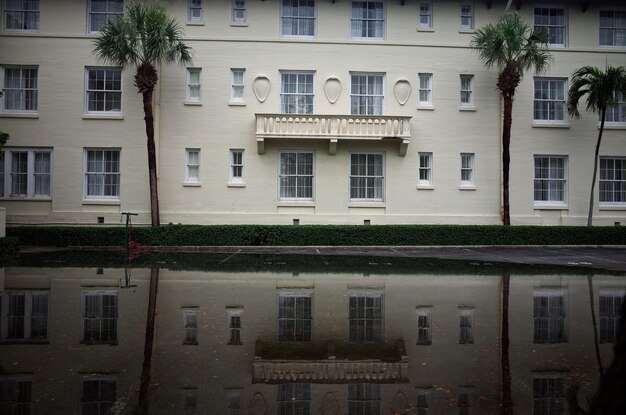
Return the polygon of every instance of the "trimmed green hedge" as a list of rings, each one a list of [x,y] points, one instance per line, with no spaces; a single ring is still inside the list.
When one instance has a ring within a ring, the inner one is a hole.
[[[373,246],[390,245],[394,246],[473,245],[626,245],[626,227],[530,226],[462,225],[386,225],[364,226],[338,225],[223,225],[206,226],[198,225],[167,225],[158,228],[144,227],[134,227],[131,231],[131,240],[141,245],[164,246]],[[123,246],[126,230],[122,227],[23,227],[7,227],[7,235],[18,238],[21,245],[48,246]]]

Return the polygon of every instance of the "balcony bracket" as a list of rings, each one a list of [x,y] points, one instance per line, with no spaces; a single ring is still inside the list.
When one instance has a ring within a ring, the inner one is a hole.
[[[331,139],[329,143],[329,155],[336,155],[337,149],[337,145],[338,141],[335,137],[334,139]]]
[[[410,142],[410,140],[406,139],[402,139],[399,144],[399,156],[403,157],[406,156],[408,146]]]
[[[256,142],[257,140],[257,148],[258,154],[264,154],[265,150],[265,139],[262,137],[257,137]]]

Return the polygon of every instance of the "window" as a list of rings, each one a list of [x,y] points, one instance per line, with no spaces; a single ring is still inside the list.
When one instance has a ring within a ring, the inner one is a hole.
[[[244,149],[230,149],[230,168],[229,183],[245,183],[244,174]]]
[[[278,338],[279,342],[310,342],[312,329],[312,299],[311,295],[306,294],[289,294],[285,293],[278,296]]]
[[[241,345],[242,343],[241,339],[242,323],[242,309],[237,309],[235,310],[228,310],[228,339],[229,337],[228,345]]]
[[[608,10],[601,10],[600,13],[599,36],[600,40],[599,42],[600,46],[611,46],[626,47],[626,11]]]
[[[123,16],[124,12],[124,0],[88,0],[88,29],[89,33],[94,33],[103,29],[109,19],[116,19]]]
[[[458,411],[459,415],[467,415],[471,414],[471,395],[468,391],[463,391],[458,393],[457,398]]]
[[[380,153],[351,153],[350,178],[350,200],[355,201],[375,201],[382,202],[384,199],[384,154]]]
[[[279,200],[290,200],[313,201],[313,184],[314,177],[313,152],[279,152]]]
[[[433,182],[433,174],[432,170],[433,164],[433,154],[429,152],[427,153],[419,153],[419,160],[418,171],[419,169],[418,185],[432,186]]]
[[[564,205],[566,202],[567,180],[567,156],[534,156],[534,201],[536,205],[547,204],[557,204]]]
[[[95,378],[82,380],[81,387],[80,410],[80,415],[106,415],[113,406],[117,399],[117,383],[116,379],[108,378]]]
[[[417,389],[416,414],[419,415],[430,415],[430,389]]]
[[[0,303],[0,320],[1,338],[3,342],[35,342],[46,341],[48,337],[48,292],[25,291],[27,292],[6,292],[0,296],[2,300]]]
[[[564,8],[534,8],[534,26],[535,30],[546,30],[550,36],[549,45],[556,46],[566,46],[566,14]]]
[[[566,321],[565,294],[561,291],[535,291],[533,297],[534,339],[534,343],[550,343],[567,342],[566,333]]]
[[[474,15],[473,8],[472,4],[465,3],[461,5],[460,10],[460,25],[461,31],[472,31],[474,28]]]
[[[432,308],[419,308],[416,310],[417,316],[417,345],[432,345],[432,324],[431,320]]]
[[[244,102],[244,79],[245,69],[231,69],[231,102]]]
[[[202,22],[202,13],[203,11],[202,0],[189,0],[189,2],[188,21],[193,22]]]
[[[197,388],[185,388],[183,391],[183,415],[197,415],[197,396],[198,392]]]
[[[0,197],[47,198],[51,197],[51,167],[52,151],[44,149],[22,148],[5,148],[4,157],[0,151]]]
[[[5,0],[3,13],[4,17],[4,29],[10,31],[39,31],[40,15],[40,0]]]
[[[281,30],[282,36],[296,36],[311,37],[315,36],[315,0],[281,0]]]
[[[291,383],[287,383],[278,385],[277,407],[278,411],[278,415],[310,415],[311,388],[311,384]]]
[[[460,106],[473,106],[473,81],[474,75],[469,75],[463,74],[465,75],[460,75]]]
[[[383,75],[373,74],[351,74],[351,114],[360,115],[381,115],[383,112],[383,102],[384,98],[383,85]]]
[[[418,106],[427,107],[432,106],[432,74],[428,73],[419,73],[419,87]]]
[[[228,411],[228,415],[241,415],[242,411],[241,404],[241,389],[225,389],[227,401],[226,404]]]
[[[359,293],[349,295],[349,342],[381,342],[383,337],[383,295],[378,293],[366,294],[368,293]]]
[[[0,75],[3,79],[2,85],[3,89],[2,97],[0,107],[3,112],[19,112],[36,113],[38,109],[38,68],[25,66],[0,66]]]
[[[246,0],[233,0],[232,5],[232,23],[246,23],[246,13],[247,15],[246,6]]]
[[[381,407],[382,403],[382,389],[380,384],[348,384],[348,415],[361,415],[365,414],[372,415],[381,415],[382,413]]]
[[[293,114],[313,114],[313,100],[314,96],[313,79],[313,73],[281,72],[281,90],[280,94],[281,104],[281,112]]]
[[[533,374],[533,415],[542,415],[565,414],[565,380],[564,375],[556,374]]]
[[[460,182],[461,186],[465,186],[470,187],[474,185],[474,153],[461,153],[461,180]]]
[[[118,295],[118,292],[92,292],[86,291],[82,293],[82,319],[83,343],[90,344],[117,344]]]
[[[199,183],[200,181],[199,173],[200,165],[200,149],[185,149],[186,157],[186,169],[185,182],[190,183]]]
[[[474,327],[473,323],[474,309],[459,309],[459,316],[460,320],[459,327],[460,327],[459,334],[459,344],[474,344]]]
[[[621,310],[624,303],[624,299],[625,291],[600,291],[599,296],[600,332],[600,343],[611,343],[616,342],[618,335],[621,319]]]
[[[0,413],[5,414],[31,414],[32,390],[32,381],[18,378],[16,379],[12,379],[0,378]]]
[[[121,113],[121,108],[122,89],[121,80],[121,69],[117,68],[87,68],[86,101],[86,113]]]
[[[428,30],[433,28],[433,24],[432,1],[421,1],[418,6],[419,8],[419,17],[418,30]]]
[[[566,93],[567,88],[565,79],[535,78],[534,83],[534,121],[557,122],[565,122],[565,117]]]
[[[85,197],[97,199],[119,199],[120,193],[120,150],[96,149],[85,149]]]
[[[187,93],[186,100],[192,102],[201,102],[201,68],[187,68]]]
[[[198,312],[195,310],[183,310],[184,334],[184,338],[183,345],[198,345],[198,321],[197,323],[198,316]]]
[[[613,205],[621,205],[626,204],[626,158],[622,157],[600,157],[599,200],[600,204]]]
[[[361,38],[368,39],[384,39],[384,23],[385,19],[384,12],[384,2],[381,0],[379,1],[351,1],[351,37],[357,39]]]
[[[610,123],[626,123],[626,101],[625,97],[623,93],[619,91],[614,91],[615,104],[608,106],[607,107],[605,122]]]

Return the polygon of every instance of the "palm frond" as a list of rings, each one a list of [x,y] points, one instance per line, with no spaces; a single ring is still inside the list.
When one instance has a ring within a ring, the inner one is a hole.
[[[607,66],[605,71],[593,66],[585,66],[576,70],[572,75],[570,88],[568,94],[567,108],[569,114],[576,117],[580,117],[578,106],[579,101],[587,95],[586,110],[592,112],[600,112],[604,109],[616,103],[616,92],[621,92],[622,94],[626,92],[626,69],[622,67]]]

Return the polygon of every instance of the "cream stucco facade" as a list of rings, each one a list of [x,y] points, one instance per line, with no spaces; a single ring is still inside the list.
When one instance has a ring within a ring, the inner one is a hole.
[[[513,224],[585,224],[598,128],[598,114],[583,112],[581,120],[559,113],[572,71],[584,65],[626,65],[626,47],[619,35],[626,9],[621,1],[536,3],[523,1],[372,1],[368,23],[360,17],[362,2],[318,0],[297,19],[279,1],[221,0],[195,2],[167,0],[162,2],[185,29],[186,40],[195,52],[191,67],[162,66],[155,102],[161,222],[210,224],[237,223],[363,224],[438,223],[491,224],[500,223],[501,153],[500,103],[495,70],[486,70],[469,46],[475,28],[499,20],[509,3],[531,23],[545,12],[564,46],[550,46],[554,61],[546,74],[526,74],[516,93],[513,116],[511,178],[511,215]],[[4,4],[0,51],[4,91],[0,128],[12,136],[5,149],[0,204],[5,207],[7,224],[119,224],[121,211],[139,212],[138,223],[150,222],[146,148],[141,99],[133,85],[134,70],[108,68],[92,54],[97,8],[87,0],[39,1],[39,14],[23,12],[21,30],[16,30]],[[622,109],[605,131],[600,153],[609,182],[602,195],[596,185],[594,224],[607,225],[626,222],[624,177],[610,176],[624,171],[626,152],[626,115]],[[534,164],[543,162],[549,177],[536,181]],[[545,90],[548,103],[533,98]],[[610,34],[616,46],[601,45]],[[613,22],[614,28],[601,28],[600,22]],[[98,75],[113,81],[98,84]],[[284,114],[288,111],[303,111],[307,114]],[[536,107],[547,109],[537,115]]]

